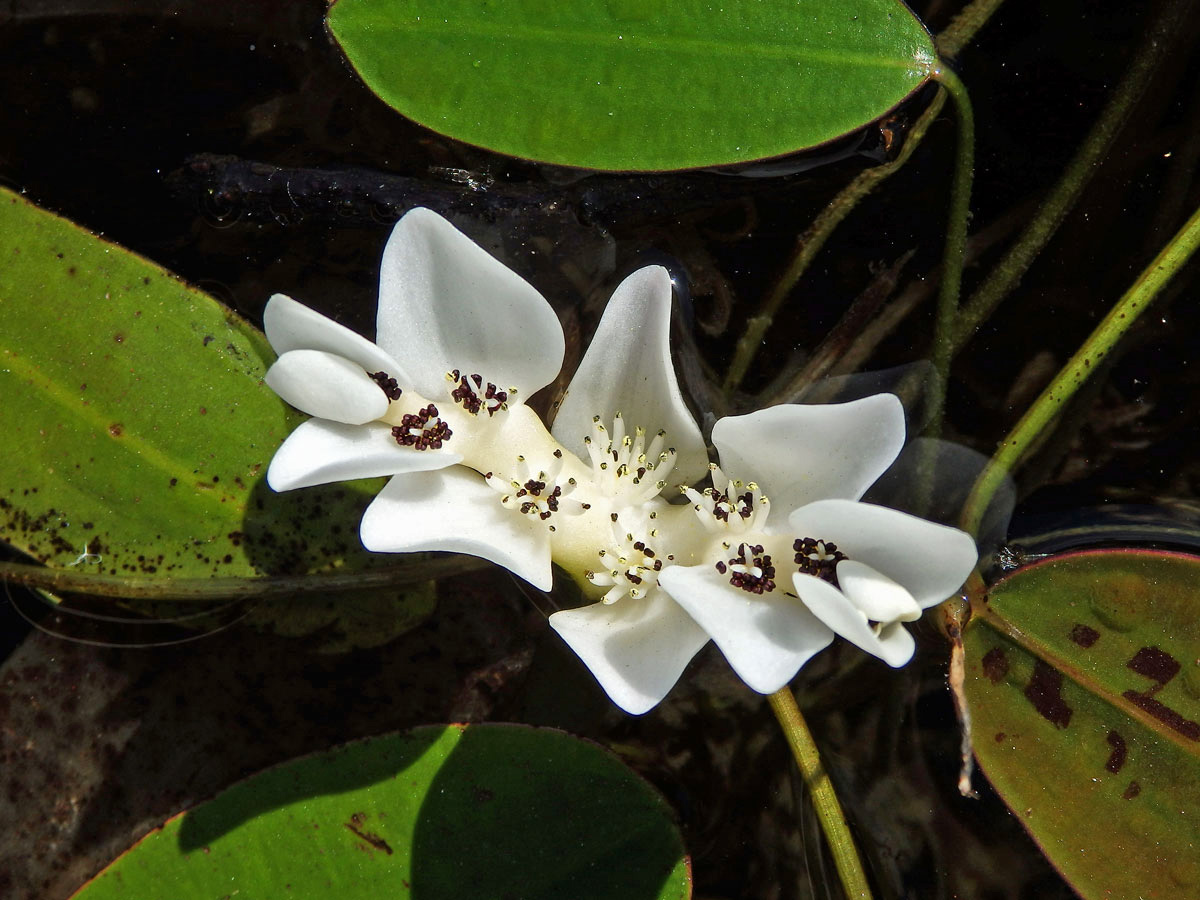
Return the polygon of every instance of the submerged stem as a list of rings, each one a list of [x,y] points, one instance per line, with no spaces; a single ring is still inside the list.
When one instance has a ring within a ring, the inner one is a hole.
[[[829,778],[823,767],[812,735],[789,688],[785,687],[767,697],[806,783],[811,793],[813,805],[831,851],[846,896],[855,900],[870,900],[872,895],[845,816]]]
[[[747,320],[745,329],[739,340],[722,388],[727,396],[739,387],[762,340],[778,311],[814,258],[837,227],[861,201],[881,183],[904,166],[943,107],[946,95],[940,91],[930,105],[913,124],[897,157],[891,161],[862,172],[835,196],[797,240],[794,254],[785,271],[766,298],[758,314]]]
[[[943,406],[950,365],[953,355],[955,327],[958,316],[958,305],[967,235],[971,189],[974,170],[974,145],[975,141],[973,109],[965,86],[953,71],[943,65],[934,76],[954,100],[958,125],[957,147],[939,293],[932,359],[937,378],[930,388],[930,405],[933,412],[933,420],[928,430],[930,436],[937,437],[941,429]]]
[[[859,203],[879,185],[905,165],[943,108],[947,92],[939,91],[931,104],[915,121],[895,159],[861,173],[839,192],[797,240],[794,253],[785,271],[766,298],[758,314],[748,319],[722,387],[727,397],[739,387],[776,313],[833,231]],[[952,57],[971,41],[1004,0],[972,0],[936,40],[939,52]]]
[[[939,54],[944,57],[955,57],[971,40],[1002,4],[1004,0],[972,0],[951,22],[945,29],[936,36],[935,41]]]
[[[408,562],[357,572],[285,576],[151,577],[116,575],[19,563],[0,563],[0,581],[56,592],[69,592],[128,599],[181,600],[208,600],[267,597],[331,591],[408,586],[488,566],[488,561],[465,555],[448,555],[435,558],[418,558]]]
[[[1089,378],[1102,360],[1145,310],[1166,284],[1200,246],[1200,209],[1197,209],[1181,229],[1145,269],[1001,443],[976,482],[966,503],[960,525],[966,531],[975,535],[986,510],[1000,484],[1053,421],[1063,407]]]
[[[1192,0],[1172,0],[1149,26],[1128,69],[1064,173],[1018,240],[1008,251],[963,307],[953,337],[953,351],[959,350],[1012,290],[1056,232],[1098,169],[1112,142],[1145,89],[1164,54],[1164,46],[1179,29],[1180,20]]]

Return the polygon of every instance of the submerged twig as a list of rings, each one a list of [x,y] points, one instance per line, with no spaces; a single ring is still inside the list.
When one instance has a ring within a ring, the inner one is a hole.
[[[256,598],[293,594],[389,587],[405,587],[486,567],[490,564],[476,557],[455,555],[413,560],[406,563],[358,572],[284,576],[180,578],[123,576],[62,569],[19,563],[0,563],[0,581],[56,592],[67,592],[128,599],[182,600]]]

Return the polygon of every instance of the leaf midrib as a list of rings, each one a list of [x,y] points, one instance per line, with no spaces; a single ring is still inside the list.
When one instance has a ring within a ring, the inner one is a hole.
[[[90,407],[83,407],[75,397],[69,396],[59,384],[44,375],[40,369],[10,348],[6,347],[1,349],[5,356],[5,366],[12,370],[6,373],[24,381],[53,401],[57,406],[79,421],[97,437],[106,431],[110,417],[101,417],[92,412]],[[182,465],[146,441],[136,432],[124,434],[119,440],[121,450],[135,454],[139,460],[186,484],[195,478],[195,472],[190,468]],[[209,502],[225,511],[235,511],[236,515],[228,517],[237,520],[245,511],[245,504],[232,495],[225,495],[215,491],[207,492],[193,491],[192,496],[203,497]],[[4,392],[11,398],[14,392]]]
[[[474,22],[469,25],[431,22],[420,22],[407,25],[393,20],[362,18],[349,31],[361,30],[364,25],[373,30],[419,34],[423,37],[438,31],[457,37],[485,39],[490,43],[500,41],[516,43],[551,43],[593,47],[612,41],[611,48],[672,53],[684,51],[701,56],[721,55],[743,58],[752,53],[764,58],[816,62],[838,65],[852,65],[877,69],[924,70],[922,77],[927,77],[935,58],[931,53],[928,57],[916,55],[902,59],[851,52],[823,51],[787,43],[721,41],[703,38],[668,35],[645,36],[636,34],[620,34],[619,30],[590,32],[524,25],[518,34],[508,25]],[[332,29],[339,42],[345,43],[347,36],[331,21]]]

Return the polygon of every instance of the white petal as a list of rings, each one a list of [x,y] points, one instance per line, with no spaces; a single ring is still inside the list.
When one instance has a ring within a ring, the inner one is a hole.
[[[501,565],[543,591],[553,587],[549,538],[545,523],[501,506],[499,494],[477,473],[462,466],[439,471],[402,474],[393,477],[366,510],[360,528],[361,541],[368,550],[382,552],[451,551],[478,556]]]
[[[343,357],[356,363],[369,373],[383,371],[402,382],[402,386],[411,383],[398,362],[369,340],[333,320],[282,294],[275,294],[270,298],[264,311],[264,331],[274,350],[281,355],[289,351],[301,349],[321,350]]]
[[[379,423],[356,426],[312,418],[300,425],[278,449],[268,469],[267,482],[273,490],[282,491],[339,481],[442,468],[459,462],[462,457],[447,450],[418,451],[399,446],[392,437],[390,427]]]
[[[286,402],[304,412],[317,417],[352,425],[359,425],[379,419],[387,412],[389,401],[381,388],[364,371],[359,365],[344,358],[324,351],[301,349],[286,352],[268,369],[264,381]]]
[[[895,394],[880,394],[847,403],[820,405],[779,405],[741,416],[721,418],[714,427],[711,435],[725,473],[740,480],[757,482],[777,512],[785,513],[814,500],[832,498],[857,499],[893,462],[903,446],[905,431],[903,408]]]
[[[672,363],[669,344],[671,313],[672,282],[666,268],[648,265],[627,277],[612,295],[584,357],[569,386],[554,420],[553,435],[582,459],[589,458],[582,438],[591,434],[593,417],[598,415],[607,428],[620,411],[629,430],[642,426],[650,439],[660,430],[665,430],[667,444],[678,452],[672,477],[680,483],[693,483],[703,477],[709,463],[704,442],[694,419],[683,400]]]
[[[658,704],[671,689],[690,660],[708,640],[708,636],[664,591],[653,591],[643,599],[625,598],[611,605],[600,603],[555,613],[548,618],[550,625],[582,660],[615,704],[631,714],[640,715]]]
[[[659,585],[671,595],[713,639],[737,674],[754,690],[768,695],[782,688],[811,657],[831,643],[834,633],[808,611],[802,603],[778,589],[763,595],[753,595],[729,585],[727,579],[710,566],[671,566],[659,575]]]
[[[519,402],[555,379],[562,365],[565,339],[556,314],[537,290],[430,209],[417,208],[406,214],[396,225],[383,253],[376,342],[394,357],[402,359],[416,389],[429,398],[441,396],[447,387],[443,376],[453,369],[479,374],[502,389],[517,387]]]
[[[893,667],[903,666],[912,658],[916,643],[901,623],[895,622],[887,625],[876,635],[862,612],[834,586],[816,577],[797,572],[793,577],[794,586],[803,603],[826,625],[842,637],[864,650],[880,658]]]
[[[958,529],[936,524],[888,508],[846,500],[821,500],[796,510],[789,518],[789,528],[796,536],[831,541],[850,559],[863,563],[907,589],[921,609],[938,604],[958,590],[975,565],[977,558],[976,546],[971,537]]]
[[[836,566],[837,578],[841,591],[868,620],[886,623],[897,621],[915,621],[921,617],[921,608],[905,588],[861,562],[850,560],[843,560]]]

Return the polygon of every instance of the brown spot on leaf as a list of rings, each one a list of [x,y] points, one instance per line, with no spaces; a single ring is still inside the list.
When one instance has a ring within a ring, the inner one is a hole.
[[[999,743],[1003,742],[1006,738],[1006,732],[997,732],[994,737],[995,741]]]
[[[123,343],[125,339],[125,335],[121,332],[116,332],[113,336],[114,342],[119,343]]]
[[[112,437],[117,438],[121,437],[123,434],[123,425],[120,423],[113,423],[108,426],[108,431]]]
[[[1122,795],[1122,799],[1129,800],[1136,798],[1140,794],[1141,790],[1140,784],[1136,780],[1132,780],[1128,785]]]
[[[1131,690],[1124,692],[1123,697],[1183,736],[1194,741],[1200,741],[1200,723],[1186,719],[1179,713],[1156,700],[1149,694],[1143,694]]]
[[[1071,640],[1080,646],[1086,649],[1092,647],[1100,637],[1100,633],[1096,630],[1084,624],[1075,624],[1070,633]]]
[[[1126,665],[1129,669],[1154,681],[1160,686],[1165,685],[1180,671],[1181,665],[1174,657],[1157,647],[1142,647]]]
[[[1107,741],[1112,749],[1105,766],[1107,770],[1113,773],[1118,773],[1125,763],[1127,756],[1127,745],[1125,740],[1119,732],[1112,730],[1107,733]]]
[[[343,823],[345,828],[352,832],[355,836],[374,849],[382,850],[388,855],[392,855],[393,851],[389,844],[381,837],[365,829],[366,813],[356,812],[351,817],[349,822]]]
[[[1041,660],[1037,660],[1029,683],[1024,692],[1026,698],[1030,701],[1041,716],[1059,728],[1066,728],[1069,724],[1073,711],[1062,698],[1063,674]]]
[[[998,648],[993,648],[986,653],[982,659],[983,672],[993,683],[997,683],[1006,676],[1009,668],[1008,660],[1004,651]]]

